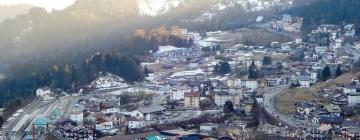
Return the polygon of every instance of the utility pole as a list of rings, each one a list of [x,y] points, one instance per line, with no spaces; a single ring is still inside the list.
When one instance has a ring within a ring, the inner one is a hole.
[[[35,124],[33,122],[32,127],[32,140],[36,140],[35,135]]]

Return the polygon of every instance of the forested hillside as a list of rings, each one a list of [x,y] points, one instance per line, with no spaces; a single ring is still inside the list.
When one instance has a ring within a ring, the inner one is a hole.
[[[290,13],[300,16],[304,17],[304,22],[302,28],[303,35],[305,35],[311,31],[311,30],[316,28],[318,25],[323,24],[335,24],[339,25],[350,24],[354,24],[356,25],[357,33],[359,33],[360,29],[360,11],[359,13],[360,1],[358,0],[316,0],[318,1],[312,3],[308,5],[303,5],[290,10]]]
[[[147,53],[151,50],[156,51],[158,45],[164,45],[169,44],[180,47],[188,47],[192,45],[192,40],[185,40],[179,36],[170,35],[170,32],[178,28],[170,28],[160,27],[168,20],[160,21],[154,17],[142,17],[138,15],[137,1],[131,0],[106,0],[98,1],[78,0],[75,4],[64,10],[48,13],[44,9],[36,8],[31,9],[29,14],[19,16],[13,19],[7,20],[0,24],[0,64],[0,72],[5,74],[6,78],[0,82],[0,106],[7,106],[7,111],[26,104],[30,100],[34,98],[35,90],[40,87],[45,86],[49,86],[52,88],[60,88],[64,90],[70,90],[75,87],[80,87],[86,85],[97,77],[100,72],[104,73],[109,72],[119,76],[130,82],[142,80],[143,76],[143,72],[139,65],[143,55]]]

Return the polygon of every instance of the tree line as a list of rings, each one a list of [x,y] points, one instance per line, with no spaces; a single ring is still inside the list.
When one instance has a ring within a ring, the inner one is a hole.
[[[302,35],[307,38],[307,34],[317,27],[322,24],[334,24],[338,25],[351,24],[355,24],[356,28],[358,34],[360,30],[359,21],[360,23],[360,12],[357,11],[360,6],[360,0],[318,0],[308,5],[302,5],[298,7],[292,9],[288,12],[295,15],[299,16],[304,17],[302,28]]]

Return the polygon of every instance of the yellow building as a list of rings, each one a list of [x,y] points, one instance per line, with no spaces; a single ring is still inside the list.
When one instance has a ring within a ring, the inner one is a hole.
[[[186,108],[196,108],[196,109],[200,108],[200,93],[196,92],[188,92],[190,93],[185,93],[184,98],[185,96],[184,104]]]

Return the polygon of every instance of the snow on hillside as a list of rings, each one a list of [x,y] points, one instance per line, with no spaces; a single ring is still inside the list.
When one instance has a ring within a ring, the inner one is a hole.
[[[170,10],[171,7],[176,7],[180,5],[184,0],[139,0],[139,3],[140,15],[143,15],[154,16],[162,14]]]
[[[101,89],[117,88],[121,88],[129,86],[128,85],[122,78],[112,74],[109,73],[104,76],[99,77],[95,80],[89,85],[90,88]]]

